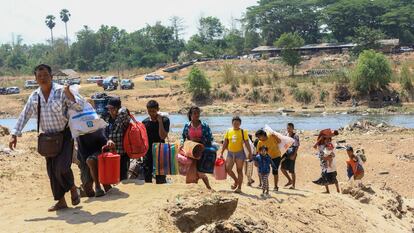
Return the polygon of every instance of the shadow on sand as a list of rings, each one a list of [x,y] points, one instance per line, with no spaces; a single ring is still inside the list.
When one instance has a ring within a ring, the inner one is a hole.
[[[107,211],[103,211],[95,214],[91,214],[90,212],[82,210],[80,206],[75,208],[71,208],[60,210],[56,212],[57,216],[55,217],[49,217],[39,218],[27,219],[24,221],[29,222],[49,221],[51,220],[64,221],[69,224],[81,224],[90,222],[94,224],[98,224],[107,222],[112,219],[119,218],[128,214],[126,213],[115,212]]]
[[[122,191],[117,188],[113,187],[112,189],[107,192],[105,196],[96,198],[94,197],[86,199],[88,200],[83,201],[83,203],[100,202],[114,201],[120,199],[125,199],[129,197],[129,194]]]

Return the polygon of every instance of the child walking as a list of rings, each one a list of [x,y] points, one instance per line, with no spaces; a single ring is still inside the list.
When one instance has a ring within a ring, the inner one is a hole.
[[[262,192],[261,196],[265,197],[263,196],[269,195],[269,182],[268,180],[270,172],[270,167],[273,163],[272,159],[271,158],[268,154],[268,148],[265,146],[263,146],[259,148],[259,155],[255,156],[254,159],[257,162],[259,171],[259,175],[261,180],[262,186]]]

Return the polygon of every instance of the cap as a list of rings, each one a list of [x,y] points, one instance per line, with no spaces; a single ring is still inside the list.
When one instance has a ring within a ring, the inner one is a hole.
[[[116,108],[121,108],[121,101],[119,97],[111,97],[109,100],[107,105],[110,106],[112,106]]]

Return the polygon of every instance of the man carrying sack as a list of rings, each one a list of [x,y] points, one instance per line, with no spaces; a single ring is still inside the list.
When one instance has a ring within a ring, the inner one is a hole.
[[[58,202],[47,210],[49,211],[56,211],[68,207],[64,196],[66,192],[70,191],[71,195],[72,205],[76,206],[81,202],[74,181],[74,177],[71,168],[73,148],[73,141],[68,125],[67,109],[72,108],[81,108],[80,104],[77,103],[74,96],[70,91],[68,86],[62,86],[52,82],[52,71],[50,66],[42,64],[35,67],[34,72],[36,80],[40,87],[32,93],[19,117],[17,124],[12,131],[12,136],[9,144],[10,150],[16,148],[17,140],[17,136],[21,136],[22,131],[28,121],[33,115],[37,115],[38,133],[40,128],[42,132],[38,136],[38,152],[46,158],[47,170],[54,199]]]

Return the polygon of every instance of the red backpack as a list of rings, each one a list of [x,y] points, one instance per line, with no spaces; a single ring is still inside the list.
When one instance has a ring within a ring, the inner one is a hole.
[[[129,123],[129,125],[124,136],[124,142],[123,140],[124,149],[128,156],[133,159],[144,157],[147,152],[149,148],[148,138],[146,129],[145,125],[141,122],[137,121],[134,116],[129,113],[129,110],[128,113],[133,121]]]

